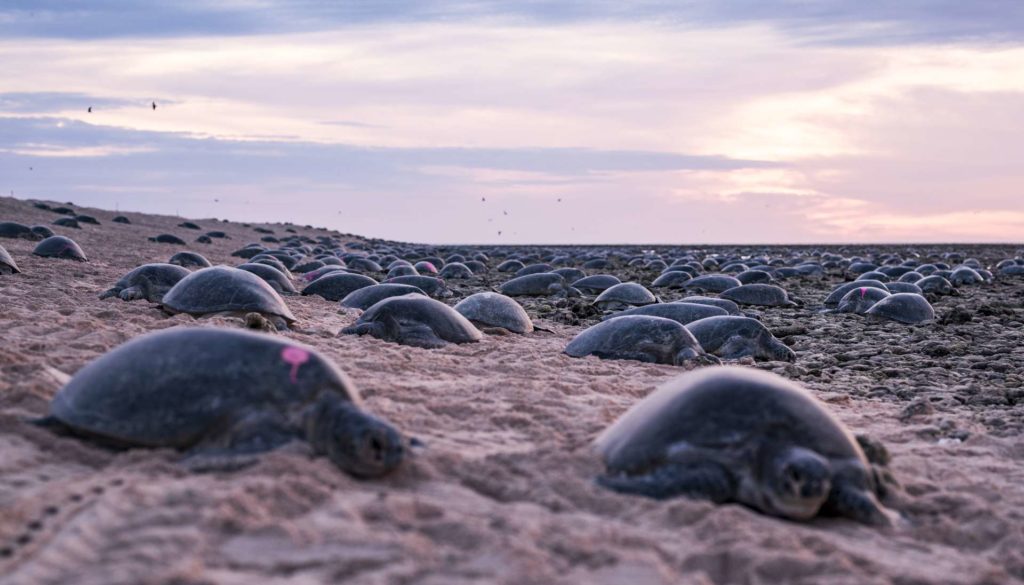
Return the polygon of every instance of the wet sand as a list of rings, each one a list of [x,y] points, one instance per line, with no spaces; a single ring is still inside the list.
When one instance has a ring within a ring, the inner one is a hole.
[[[428,351],[337,333],[358,315],[320,297],[286,297],[299,324],[283,335],[318,348],[346,371],[364,395],[367,408],[428,443],[428,448],[398,473],[380,481],[356,481],[297,445],[269,454],[253,467],[230,473],[192,474],[179,467],[173,450],[112,452],[23,423],[24,418],[42,415],[59,384],[46,367],[70,374],[111,348],[145,332],[168,327],[242,327],[241,319],[168,317],[147,302],[97,298],[129,269],[189,248],[216,263],[239,264],[229,253],[260,236],[242,224],[193,219],[204,228],[223,230],[232,238],[208,245],[191,243],[200,232],[175,227],[182,218],[129,213],[132,225],[112,223],[113,212],[78,207],[103,225],[53,231],[76,239],[92,261],[83,263],[32,257],[33,241],[0,239],[24,272],[0,278],[0,583],[373,583],[388,584],[539,583],[638,584],[642,583],[989,584],[1024,581],[1024,278],[961,289],[963,295],[936,300],[937,322],[921,326],[868,322],[854,315],[820,315],[815,308],[840,277],[780,283],[806,306],[760,310],[765,323],[798,353],[796,363],[752,362],[808,386],[850,428],[885,442],[893,457],[891,468],[904,490],[888,503],[906,518],[898,528],[880,529],[828,517],[801,524],[768,517],[741,506],[677,499],[661,502],[609,493],[591,482],[601,467],[587,447],[597,433],[657,385],[682,372],[677,367],[561,355],[570,338],[597,318],[579,304],[536,299],[525,303],[533,319],[553,332],[486,337],[479,343]],[[59,215],[0,197],[0,220],[49,225]],[[1015,254],[1015,246],[914,246],[918,250],[962,251],[987,263]],[[508,278],[493,271],[484,280],[448,284],[465,295]],[[147,242],[146,238],[166,231],[189,240],[188,247]],[[657,274],[628,268],[615,273],[649,284]],[[296,226],[297,232],[313,236],[329,233]],[[872,248],[847,246],[849,256]],[[263,224],[283,236],[285,225]]]

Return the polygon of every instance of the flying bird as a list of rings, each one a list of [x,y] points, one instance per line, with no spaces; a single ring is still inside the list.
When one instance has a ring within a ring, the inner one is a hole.
[[[157,109],[157,105],[154,100],[154,102],[152,102],[152,109],[155,110]]]
[[[486,200],[485,196],[484,198],[483,196],[481,199],[482,202],[485,202]]]
[[[92,107],[90,107],[92,106],[88,107],[87,111],[88,113],[92,113]]]

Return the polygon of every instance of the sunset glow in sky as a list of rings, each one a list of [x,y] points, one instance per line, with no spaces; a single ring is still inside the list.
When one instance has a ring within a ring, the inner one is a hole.
[[[276,0],[189,1],[163,7],[111,0],[84,2],[14,0],[0,5],[0,188],[4,195],[72,201],[79,205],[240,220],[288,220],[403,241],[484,243],[762,243],[766,242],[1024,241],[1024,4],[1016,2],[487,2],[280,2]]]

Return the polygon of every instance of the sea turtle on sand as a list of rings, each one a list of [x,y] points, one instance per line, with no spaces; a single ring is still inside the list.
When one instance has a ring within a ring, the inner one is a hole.
[[[888,292],[887,284],[874,280],[867,280],[863,281],[858,281],[848,282],[838,286],[832,290],[822,303],[827,308],[835,308],[847,293],[852,290],[859,288],[866,287],[876,288]]]
[[[127,224],[131,224],[131,223],[130,219],[125,216],[121,215],[120,215],[113,218],[112,221],[116,223]]]
[[[682,365],[692,361],[697,364],[721,363],[716,359],[707,355],[695,338],[677,321],[660,317],[641,315],[628,315],[601,322],[584,330],[571,340],[563,352],[572,357],[596,356],[602,359],[638,360],[643,362],[673,365]]]
[[[302,274],[300,278],[307,283],[314,281],[327,274],[335,272],[347,272],[342,266],[328,265],[316,270]]]
[[[600,310],[619,310],[631,307],[658,303],[658,299],[648,290],[639,283],[627,282],[618,284],[602,292],[594,301],[594,305]]]
[[[574,282],[586,278],[586,273],[580,269],[569,267],[564,267],[556,269],[550,272],[561,275],[567,282]]]
[[[910,293],[897,293],[883,299],[874,304],[864,315],[874,320],[891,320],[906,324],[920,324],[933,320],[935,316],[934,310],[930,303],[921,295]]]
[[[712,297],[698,296],[688,296],[676,302],[683,302],[687,303],[700,304],[722,308],[730,315],[743,316],[738,304],[730,300]]]
[[[447,286],[444,280],[433,277],[420,275],[418,276],[405,276],[388,279],[384,282],[392,284],[402,284],[416,287],[430,296],[437,299],[451,297],[453,293]]]
[[[188,275],[165,294],[162,303],[163,310],[171,314],[186,313],[196,317],[218,315],[243,316],[248,313],[258,313],[275,325],[277,329],[284,330],[296,320],[278,293],[260,277],[250,272],[226,266],[217,266],[199,270]]]
[[[740,305],[769,306],[781,306],[794,307],[799,305],[789,299],[787,292],[780,287],[768,284],[757,283],[742,285],[722,292],[719,297],[727,300],[731,300]]]
[[[100,223],[95,217],[83,214],[75,215],[75,219],[80,223],[87,223],[93,225],[100,225]]]
[[[923,294],[923,291],[916,284],[907,282],[890,282],[885,284],[890,293],[908,293]]]
[[[699,276],[691,279],[683,284],[683,288],[690,290],[704,291],[717,293],[721,293],[731,288],[734,288],[743,285],[740,281],[732,276],[721,274],[710,274]]]
[[[726,359],[738,359],[744,357],[752,357],[756,359],[787,361],[795,361],[795,353],[777,338],[760,322],[752,318],[735,316],[716,316],[702,319],[690,323],[685,326],[699,342],[705,351]]]
[[[156,236],[148,238],[151,242],[161,243],[165,243],[181,245],[186,245],[186,242],[181,238],[171,234],[160,234]]]
[[[983,284],[986,280],[973,268],[966,266],[961,266],[953,270],[948,280],[955,286]]]
[[[568,293],[568,288],[564,279],[561,275],[550,273],[537,273],[513,278],[505,282],[499,287],[502,294],[509,296],[545,296]]]
[[[164,295],[183,278],[189,275],[190,271],[178,265],[159,263],[151,263],[142,265],[130,271],[116,282],[114,286],[99,295],[100,300],[115,296],[125,301],[144,300],[160,304]]]
[[[376,284],[355,290],[343,298],[340,303],[342,307],[365,310],[384,299],[392,297],[410,294],[425,295],[425,293],[419,288],[409,285],[389,283],[384,283],[380,284]]]
[[[454,306],[454,310],[462,315],[475,325],[482,327],[498,328],[520,334],[527,334],[534,330],[533,324],[526,312],[518,303],[511,298],[495,292],[480,292],[467,297]]]
[[[419,295],[405,295],[385,299],[368,308],[353,325],[343,330],[344,334],[369,335],[387,341],[429,349],[444,347],[449,343],[463,343],[478,342],[483,336],[467,319],[450,307],[439,301]]]
[[[325,455],[343,471],[360,478],[380,477],[396,469],[406,455],[410,442],[390,424],[363,411],[359,394],[343,372],[316,350],[287,339],[221,328],[175,328],[142,335],[108,352],[79,370],[52,399],[49,416],[34,422],[58,432],[92,440],[109,447],[174,447],[186,452],[182,463],[195,470],[230,470],[254,463],[258,455],[293,441],[308,441],[317,455]]]
[[[38,236],[38,240],[44,239],[52,236],[56,234],[48,226],[37,225],[30,226],[30,230]]]
[[[854,436],[805,389],[777,375],[748,368],[726,366],[689,372],[670,381],[629,409],[596,439],[595,447],[607,469],[597,480],[599,485],[618,492],[661,499],[679,496],[710,500],[717,503],[736,502],[771,515],[794,520],[808,520],[820,514],[843,516],[866,524],[891,525],[899,517],[877,501],[885,486],[878,485],[877,475]]]
[[[419,272],[411,265],[397,265],[388,270],[386,278],[394,278],[402,276],[418,276]]]
[[[915,271],[911,271],[903,274],[899,277],[898,282],[903,283],[915,283],[925,277],[920,273]]]
[[[15,222],[6,222],[0,222],[0,237],[6,238],[23,239],[33,241],[39,241],[44,238],[32,230],[29,226]]]
[[[365,275],[336,271],[327,274],[315,280],[306,286],[300,293],[304,296],[316,295],[330,301],[340,301],[352,292],[361,288],[372,286],[379,283],[375,280]]]
[[[879,282],[886,283],[892,280],[890,276],[882,272],[878,271],[870,271],[859,275],[855,280],[856,281],[874,280]]]
[[[497,266],[496,270],[500,272],[515,272],[521,269],[525,266],[522,262],[518,260],[511,259],[505,261],[501,263]]]
[[[955,290],[951,282],[945,278],[936,274],[925,277],[914,283],[925,293],[929,293],[937,295],[953,295]]]
[[[423,260],[417,262],[412,266],[418,273],[433,274],[437,274],[440,272],[434,262]]]
[[[758,284],[756,283],[768,284],[774,281],[774,279],[770,273],[764,270],[750,269],[737,274],[735,278],[745,285],[750,284]]]
[[[518,277],[533,274],[545,273],[554,271],[554,266],[546,263],[535,263],[523,267],[515,272],[515,276]]]
[[[291,271],[300,274],[308,273],[323,267],[327,265],[319,260],[312,260],[314,261],[305,262],[294,267]]]
[[[177,224],[177,227],[194,230],[201,230],[202,228],[198,225],[192,222],[187,221]]]
[[[886,297],[891,296],[889,292],[877,288],[869,287],[860,287],[850,290],[841,300],[838,306],[835,310],[836,313],[853,313],[858,315],[862,315],[876,303]]]
[[[21,272],[13,258],[3,246],[0,246],[0,274],[12,274]]]
[[[81,229],[79,222],[75,218],[69,217],[63,217],[55,220],[52,224],[63,227],[77,229]]]
[[[652,304],[628,309],[608,315],[603,320],[613,319],[629,315],[645,315],[666,318],[676,321],[683,325],[707,317],[728,314],[726,310],[719,307],[701,304],[680,302]]]
[[[238,269],[253,273],[261,278],[265,281],[278,293],[284,295],[297,295],[298,292],[290,280],[276,268],[265,264],[253,263],[246,263],[238,266]]]
[[[683,288],[686,282],[692,279],[691,275],[687,272],[683,271],[670,271],[664,272],[653,281],[651,286],[655,288]]]
[[[579,279],[573,282],[571,286],[584,293],[591,294],[599,294],[611,287],[621,283],[620,279],[612,275],[606,274],[598,274]]]
[[[53,236],[40,241],[33,251],[34,255],[45,257],[68,259],[85,262],[88,260],[84,253],[77,243],[71,239],[63,236]]]
[[[212,265],[209,260],[200,254],[194,252],[184,251],[174,254],[168,261],[169,264],[173,264],[187,268],[195,267],[196,268],[204,268],[211,267]]]
[[[383,268],[377,263],[366,258],[356,257],[346,261],[346,265],[349,269],[360,272],[383,272]]]
[[[212,240],[209,236],[205,235],[200,235],[200,236],[196,238],[195,242],[198,243],[208,244],[212,244]]]
[[[458,280],[463,279],[469,279],[474,277],[474,273],[464,264],[460,262],[453,262],[445,265],[438,273],[438,277],[445,279],[454,279]]]

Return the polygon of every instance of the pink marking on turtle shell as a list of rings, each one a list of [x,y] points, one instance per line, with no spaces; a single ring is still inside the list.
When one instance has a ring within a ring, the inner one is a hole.
[[[866,295],[866,293],[867,287],[861,287],[860,290],[861,296],[863,299]]]
[[[290,346],[283,349],[281,353],[281,359],[285,362],[291,365],[290,376],[290,380],[293,384],[297,383],[297,375],[301,365],[309,361],[311,354],[307,351],[298,347]]]

